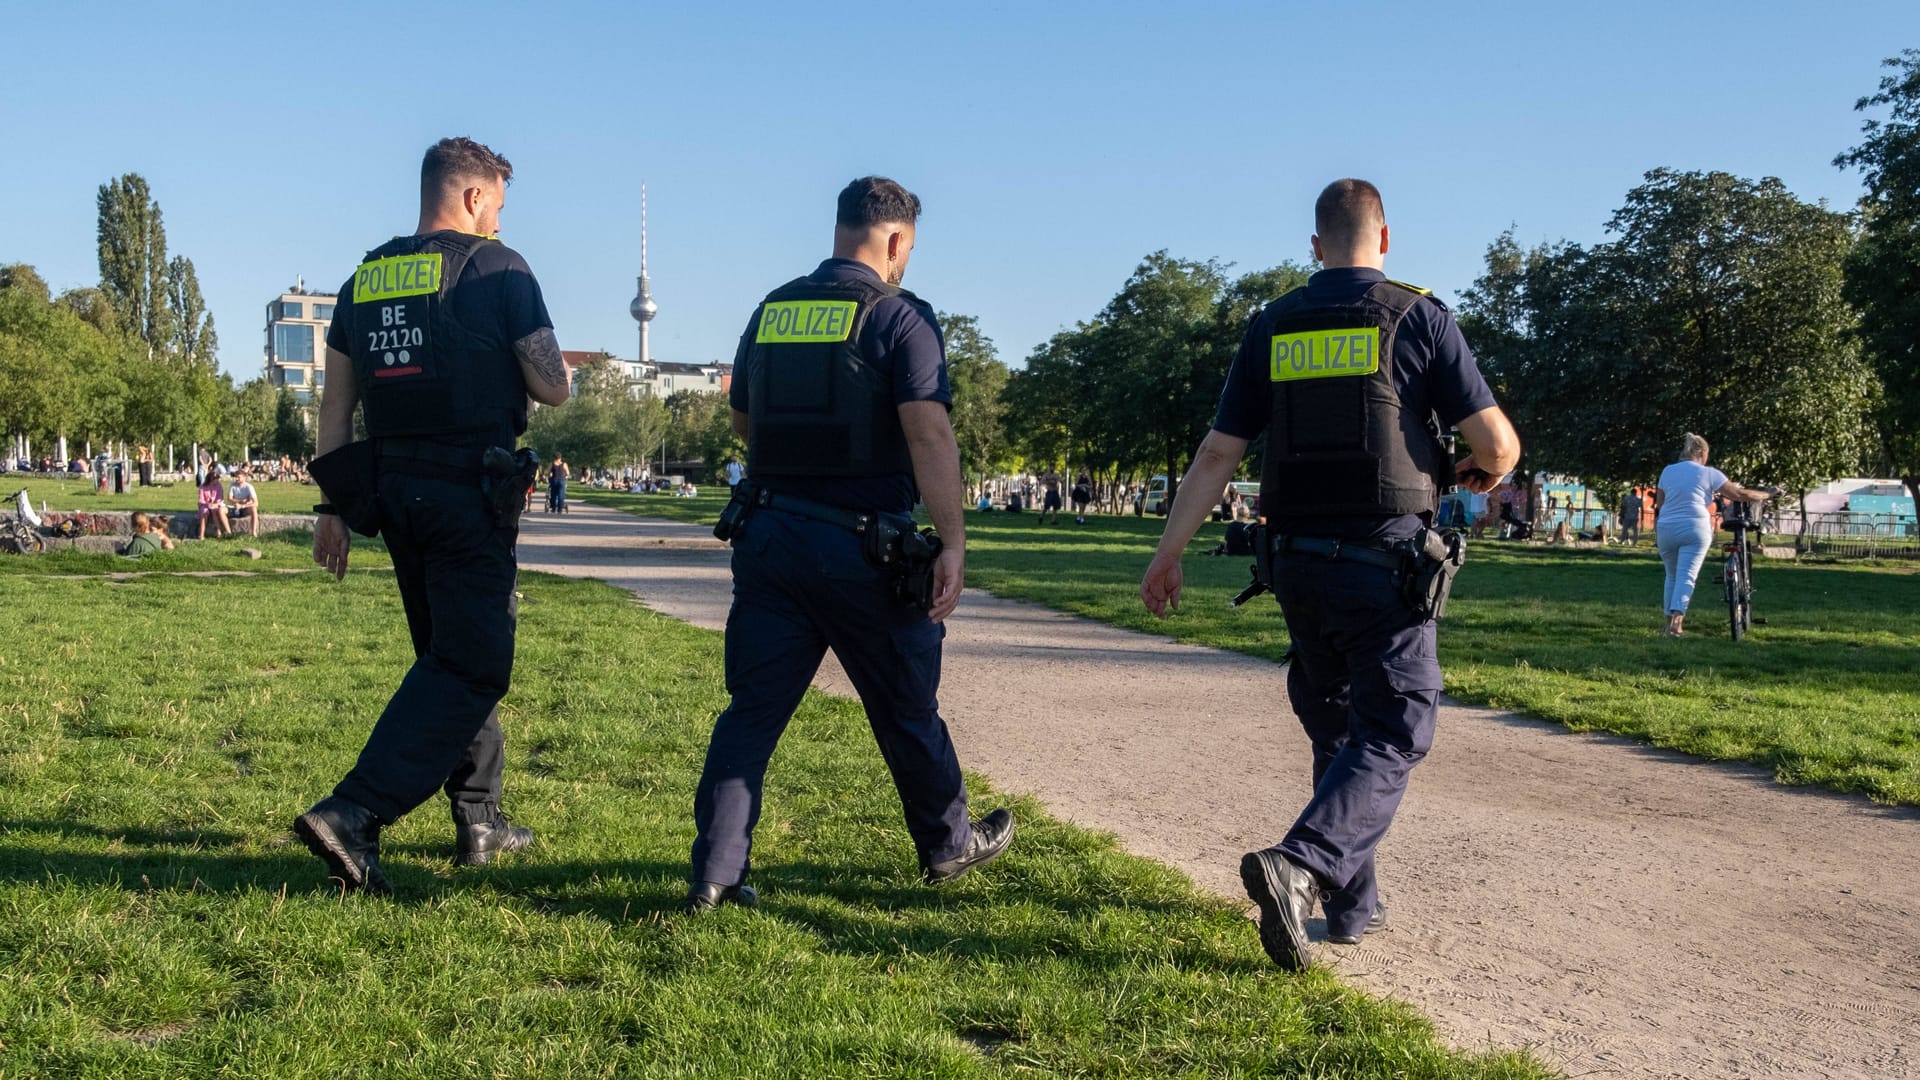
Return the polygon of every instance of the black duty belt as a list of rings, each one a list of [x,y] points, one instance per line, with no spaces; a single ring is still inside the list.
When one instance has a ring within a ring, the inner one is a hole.
[[[1322,538],[1289,536],[1275,536],[1272,541],[1274,557],[1279,558],[1294,556],[1312,556],[1334,561],[1349,561],[1398,571],[1404,567],[1407,557],[1399,551],[1385,550],[1364,541],[1346,541]]]
[[[880,515],[876,512],[858,512],[810,500],[763,490],[753,492],[750,503],[754,507],[772,509],[847,529],[859,535],[865,535]],[[888,515],[904,521],[911,521],[906,515]]]
[[[376,451],[382,471],[469,483],[478,483],[481,477],[484,448],[479,446],[459,446],[413,438],[385,438],[376,441]]]

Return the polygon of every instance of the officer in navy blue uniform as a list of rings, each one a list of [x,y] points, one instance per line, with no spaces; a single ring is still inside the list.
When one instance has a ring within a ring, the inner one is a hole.
[[[763,780],[775,746],[829,647],[857,689],[896,787],[923,876],[930,884],[951,880],[1003,854],[1012,839],[1013,819],[1004,808],[970,823],[960,765],[936,703],[945,619],[958,602],[963,578],[963,495],[942,337],[931,307],[900,287],[914,241],[920,200],[891,179],[868,177],[851,182],[839,195],[833,258],[770,294],[756,309],[739,344],[730,395],[734,430],[748,441],[748,474],[729,505],[735,595],[725,631],[725,672],[731,703],[716,722],[695,799],[695,839],[686,911],[697,914],[727,903],[750,905],[757,899],[749,885],[751,835],[761,811]],[[931,590],[925,607],[900,595],[898,566],[914,506],[922,497],[943,544],[931,567]]]
[[[511,824],[499,808],[504,745],[496,705],[508,688],[514,651],[517,515],[501,514],[483,482],[487,448],[509,454],[526,425],[529,399],[556,406],[570,396],[566,372],[538,284],[521,256],[494,238],[512,165],[480,143],[456,137],[430,147],[421,166],[421,214],[416,232],[372,249],[338,296],[327,340],[327,383],[316,437],[320,459],[352,442],[354,406],[362,406],[377,476],[370,498],[392,559],[416,659],[374,728],[355,766],[329,796],[295,820],[295,832],[346,886],[378,894],[389,891],[378,858],[378,832],[443,788],[451,802],[457,863],[473,866],[532,842],[532,830]],[[314,560],[343,578],[352,539],[337,507],[316,506]]]
[[[1324,268],[1255,317],[1228,374],[1213,429],[1198,447],[1140,591],[1143,601],[1157,617],[1178,606],[1182,583],[1180,556],[1254,438],[1268,434],[1261,490],[1274,583],[1293,644],[1287,695],[1313,745],[1314,797],[1279,844],[1242,858],[1242,882],[1259,907],[1261,942],[1278,966],[1296,971],[1311,965],[1305,926],[1316,900],[1323,901],[1329,941],[1350,945],[1386,923],[1374,873],[1374,854],[1404,793],[1411,770],[1430,748],[1441,682],[1433,619],[1410,603],[1403,585],[1428,537],[1441,492],[1454,482],[1483,493],[1518,462],[1519,444],[1448,310],[1425,290],[1390,280],[1382,273],[1389,237],[1379,193],[1370,182],[1348,179],[1329,185],[1316,202],[1313,252]],[[1457,425],[1473,453],[1450,463],[1438,432]]]

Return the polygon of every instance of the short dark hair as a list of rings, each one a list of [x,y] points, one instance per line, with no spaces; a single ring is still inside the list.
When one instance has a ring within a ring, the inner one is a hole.
[[[1344,178],[1329,184],[1318,197],[1315,206],[1315,228],[1323,246],[1350,246],[1369,226],[1376,228],[1385,223],[1383,203],[1378,189],[1371,183],[1362,179]]]
[[[444,190],[458,181],[489,181],[497,179],[503,184],[510,182],[513,170],[509,161],[485,145],[466,137],[454,137],[441,139],[426,151],[421,168],[421,192],[423,204],[438,202]]]
[[[866,176],[850,182],[838,195],[836,225],[843,228],[865,228],[884,223],[915,224],[921,211],[921,200],[892,179],[876,176]]]

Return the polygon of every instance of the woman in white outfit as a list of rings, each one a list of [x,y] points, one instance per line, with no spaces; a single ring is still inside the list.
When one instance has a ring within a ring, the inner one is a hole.
[[[1764,501],[1770,493],[1744,487],[1728,479],[1724,473],[1707,465],[1709,447],[1705,438],[1689,432],[1685,437],[1681,459],[1665,468],[1659,480],[1656,538],[1665,567],[1665,635],[1679,636],[1698,572],[1714,541],[1711,507],[1715,494],[1742,501]]]

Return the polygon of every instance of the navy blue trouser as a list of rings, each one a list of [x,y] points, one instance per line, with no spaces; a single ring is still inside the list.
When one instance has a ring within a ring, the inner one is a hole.
[[[1292,862],[1313,872],[1327,891],[1323,906],[1330,934],[1359,934],[1378,901],[1373,856],[1404,794],[1411,770],[1430,749],[1441,682],[1433,621],[1421,621],[1407,609],[1388,570],[1356,563],[1300,557],[1276,561],[1277,591],[1295,651],[1287,679],[1291,703],[1313,745],[1314,795],[1277,849]]]
[[[383,534],[392,557],[416,659],[376,724],[352,771],[337,786],[334,793],[369,809],[384,822],[393,822],[444,787],[457,824],[488,821],[499,801],[504,741],[496,706],[508,688],[513,660],[516,617],[515,527],[498,527],[479,485],[383,472],[379,483]]]
[[[966,793],[958,760],[936,702],[944,627],[891,596],[887,577],[864,560],[860,539],[848,529],[771,509],[758,509],[733,541],[734,595],[725,634],[725,679],[732,703],[716,720],[695,800],[696,839],[692,848],[692,880],[732,885],[742,882],[750,869],[751,835],[761,812],[764,776],[776,745],[829,647],[854,683],[901,801],[908,830],[923,863],[956,858],[970,839]]]

